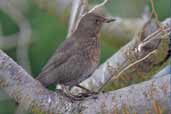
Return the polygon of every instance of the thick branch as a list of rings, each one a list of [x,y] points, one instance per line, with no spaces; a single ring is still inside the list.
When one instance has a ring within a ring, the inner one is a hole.
[[[41,111],[44,112],[51,112],[56,113],[54,112],[64,113],[67,109],[67,113],[70,114],[72,103],[70,102],[59,93],[57,93],[49,91],[42,86],[39,82],[35,80],[19,66],[10,58],[5,54],[1,51],[0,52],[0,87],[11,97],[15,99],[18,103],[22,104],[24,109],[29,110],[30,110],[33,112],[37,113]]]
[[[49,91],[42,86],[39,82],[35,80],[19,66],[11,59],[7,55],[0,51],[0,86],[7,94],[13,98],[18,102],[23,105],[23,108],[33,112],[33,113],[37,114],[41,112],[51,114],[49,113],[68,114],[99,114],[122,113],[126,112],[133,113],[143,114],[146,112],[150,113],[155,112],[161,111],[168,114],[169,108],[170,88],[169,76],[165,76],[158,78],[139,84],[118,90],[108,93],[99,94],[96,99],[92,98],[89,98],[85,100],[80,102],[78,101],[72,102],[67,98],[63,96],[61,92],[53,92]]]
[[[170,106],[169,102],[170,96],[169,91],[170,93],[169,79],[169,75],[165,75],[167,76],[164,76],[155,80],[152,80],[148,81],[138,84],[134,85],[121,89],[108,93],[99,95],[97,100],[89,100],[83,103],[83,106],[88,108],[83,111],[83,114],[119,114],[123,113],[125,114],[127,111],[127,114],[144,114],[148,112],[150,114],[154,113],[159,114],[160,112],[162,113],[166,113],[170,112]]]

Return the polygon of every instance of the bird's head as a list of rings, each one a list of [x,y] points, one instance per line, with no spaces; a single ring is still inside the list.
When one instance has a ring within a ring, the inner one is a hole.
[[[88,13],[82,17],[78,25],[78,28],[76,28],[86,33],[91,34],[97,34],[99,33],[103,23],[109,23],[113,21],[115,21],[115,19],[109,18],[107,18],[104,16],[99,15],[95,13]]]

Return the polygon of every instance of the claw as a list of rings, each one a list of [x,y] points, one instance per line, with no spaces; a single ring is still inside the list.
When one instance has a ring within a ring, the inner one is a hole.
[[[96,95],[99,93],[95,92],[89,91],[85,93],[80,93],[77,95],[72,94],[66,86],[62,85],[63,92],[65,95],[66,96],[72,100],[75,101],[80,101],[90,97],[97,98]]]

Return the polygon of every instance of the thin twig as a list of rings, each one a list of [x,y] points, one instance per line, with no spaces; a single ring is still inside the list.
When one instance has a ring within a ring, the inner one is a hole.
[[[78,12],[79,12],[79,8],[81,3],[81,0],[73,0],[72,5],[72,7],[69,21],[68,33],[68,37],[74,30],[75,26]]]
[[[88,5],[87,0],[82,0],[81,3],[79,15],[80,18],[84,13],[87,13],[87,9],[88,11],[87,6]]]
[[[119,72],[116,76],[111,76],[99,89],[98,91],[99,93],[110,80],[114,80],[118,78],[119,78],[120,75],[127,70],[136,64],[141,62],[146,59],[153,54],[156,53],[156,50],[154,50],[148,54],[144,57],[132,63]],[[141,47],[142,45],[145,46],[146,45],[151,41],[155,39],[159,39],[157,38],[162,35],[162,34],[164,30],[165,34],[167,32],[166,36],[167,34],[168,36],[170,28],[168,27],[166,28],[162,31],[163,30],[159,29],[154,32],[145,38],[145,41],[144,39],[142,44],[141,42]],[[164,37],[165,36],[161,37],[160,39]]]
[[[102,7],[103,6],[111,0],[105,0],[100,4],[99,4],[92,8],[89,12],[90,13],[94,11],[98,8]]]
[[[152,17],[154,13],[154,16],[157,21],[157,23],[160,29],[162,30],[163,34],[165,34],[167,33],[163,30],[164,28],[160,22],[158,16],[158,15],[155,8],[153,0],[150,0],[151,5],[152,9],[152,13],[151,17]]]
[[[130,64],[119,72],[115,77],[114,75],[109,78],[98,90],[99,93],[110,80],[114,80],[118,79],[121,74],[130,68],[138,63],[139,63],[146,59],[150,56],[156,53],[157,51],[158,50],[154,50],[148,54],[144,57]]]
[[[151,39],[152,38],[156,38],[154,36],[159,33],[161,33],[164,31],[165,32],[169,32],[170,28],[169,27],[164,29],[163,30],[163,31],[160,29],[158,29],[154,32],[148,36],[143,40],[143,42],[147,42],[146,41]]]
[[[158,21],[159,19],[158,20],[158,15],[155,9],[154,3],[153,0],[150,0],[151,6],[152,7],[151,18],[154,14],[156,20]]]
[[[88,5],[87,0],[81,0],[81,2],[80,9],[78,10],[80,10],[76,21],[75,28],[77,27],[80,21],[80,20],[84,14],[86,14],[88,10]]]
[[[153,40],[158,39],[167,39],[164,37],[168,37],[170,33],[170,31],[169,33],[170,28],[165,28],[164,30],[165,34],[162,33],[164,32],[159,29],[158,30],[154,32],[146,38],[144,39],[146,40],[141,41],[143,42],[139,44],[138,49],[138,50],[142,50],[140,49],[145,46],[145,45],[149,43]],[[167,32],[167,33],[166,34],[166,32]]]
[[[102,85],[98,91],[99,93],[103,88],[109,81],[113,79],[114,81],[115,79],[119,78],[120,75],[127,70],[136,64],[143,61],[144,60],[153,54],[156,53],[156,50],[154,50],[148,54],[144,57],[132,63],[119,72],[117,76],[112,76]],[[169,33],[170,28],[168,28],[170,27],[166,28],[162,31],[163,30],[159,29],[154,32],[145,38],[145,41],[144,39],[142,44],[141,42],[141,47],[142,45],[145,46],[146,45],[151,41],[157,38],[157,40],[159,36],[162,35],[163,31],[166,32],[168,33],[166,35],[170,34]],[[160,39],[164,37],[165,36],[161,37]],[[112,78],[114,77],[114,79]]]
[[[68,34],[67,36],[69,36],[76,28],[79,22],[81,16],[86,12],[87,8],[87,0],[73,0],[72,5],[71,13],[69,21]]]

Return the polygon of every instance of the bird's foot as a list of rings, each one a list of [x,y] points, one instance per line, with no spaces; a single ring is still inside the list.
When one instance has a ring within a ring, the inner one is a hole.
[[[65,95],[66,96],[72,100],[75,101],[80,101],[85,99],[88,98],[92,97],[92,98],[96,99],[98,97],[95,95],[99,94],[97,92],[93,92],[88,90],[87,91],[86,93],[80,93],[77,95],[72,94],[66,86],[62,85],[62,88],[63,92]]]
[[[83,93],[79,93],[78,96],[83,97],[87,97],[94,96],[98,94],[99,93],[95,92],[90,91],[90,92]]]
[[[77,95],[69,94],[65,93],[65,95],[69,98],[74,101],[80,101],[84,100],[88,98],[92,98],[97,99],[97,95],[96,97],[97,93],[96,92],[92,92],[90,93],[80,93]]]
[[[73,101],[81,101],[85,99],[87,97],[80,96],[82,95],[77,95],[69,94],[65,93],[65,95]]]
[[[95,92],[88,92],[86,93],[79,93],[77,96],[80,98],[87,99],[85,98],[90,98],[97,99],[97,94],[99,93]]]

